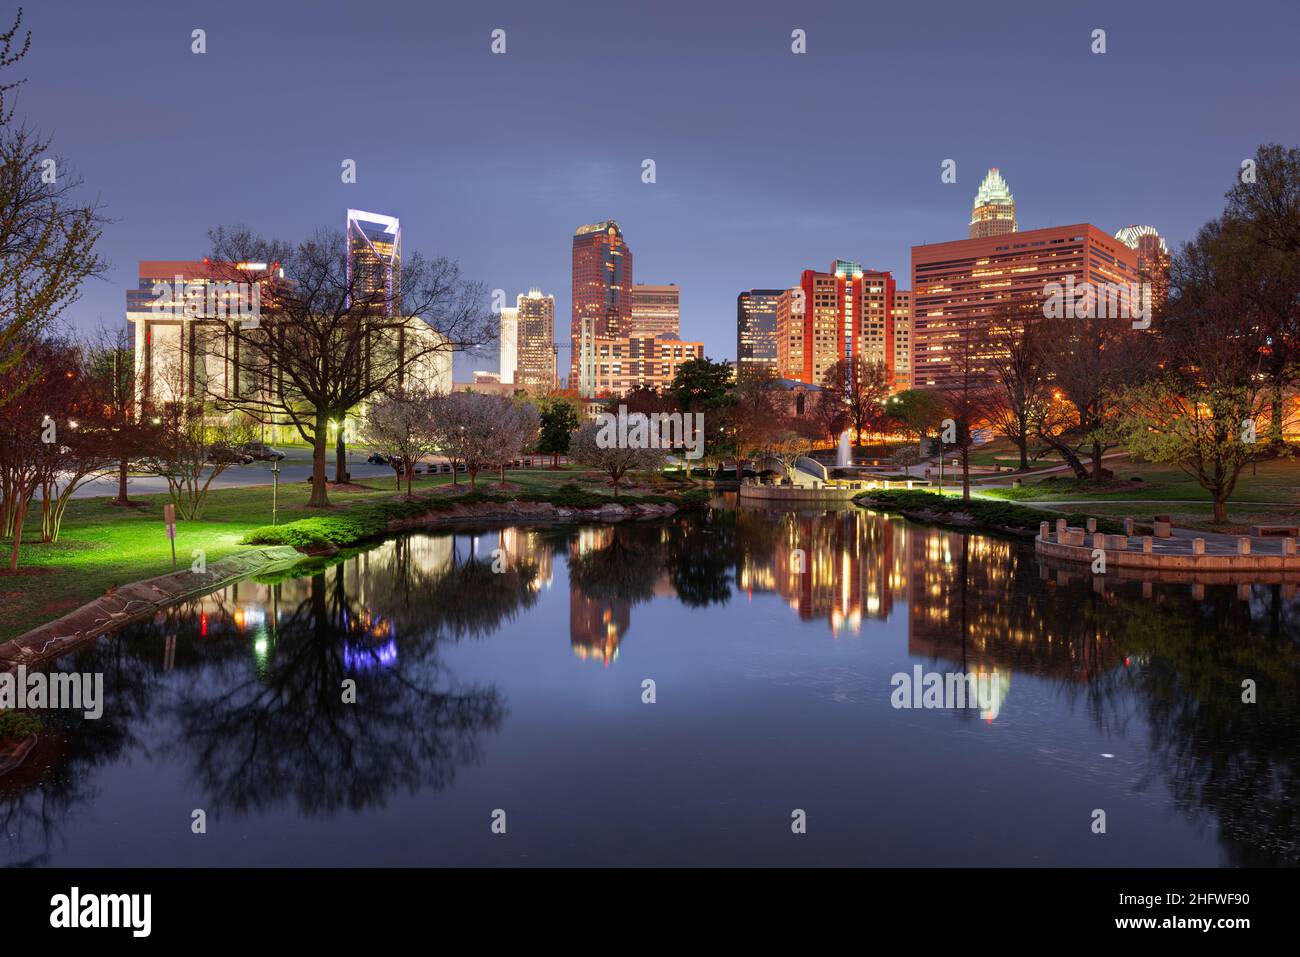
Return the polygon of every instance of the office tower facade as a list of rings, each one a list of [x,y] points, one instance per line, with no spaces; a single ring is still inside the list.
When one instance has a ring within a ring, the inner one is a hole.
[[[1051,283],[1102,284],[1116,288],[1122,297],[1139,278],[1137,253],[1133,248],[1086,223],[912,247],[912,385],[917,388],[955,388],[958,384],[957,355],[973,355],[979,377],[991,375],[987,361],[1010,310],[1025,309],[1041,316],[1047,287]]]
[[[575,232],[572,244],[572,308],[571,331],[572,352],[570,386],[585,396],[592,395],[590,382],[584,381],[584,371],[590,369],[594,343],[599,339],[626,337],[630,331],[632,314],[633,258],[617,222],[609,220],[579,227]]]
[[[538,288],[532,288],[528,293],[517,296],[517,364],[515,379],[518,386],[528,391],[549,392],[556,387],[556,352],[554,338],[555,300],[553,296],[545,295]]]
[[[891,273],[865,269],[855,261],[835,260],[828,271],[805,270],[801,276],[802,316],[795,317],[796,300],[792,295],[787,297],[783,323],[781,298],[778,299],[778,372],[780,376],[819,386],[826,385],[828,376],[842,359],[856,359],[866,362],[883,362],[892,374],[894,364],[894,343],[892,316],[895,282]]]
[[[1129,225],[1116,232],[1116,238],[1137,252],[1139,274],[1144,282],[1150,283],[1152,294],[1152,305],[1161,306],[1167,297],[1170,283],[1171,257],[1167,245],[1154,226],[1147,225]]]
[[[502,307],[500,316],[499,347],[499,381],[503,384],[514,384],[518,365],[518,317],[519,311],[517,307]]]
[[[680,338],[680,291],[676,284],[659,285],[645,284],[632,285],[631,310],[631,322],[627,336],[635,338],[654,337],[673,339]]]
[[[651,337],[607,338],[593,340],[584,377],[590,388],[590,395],[583,393],[584,397],[604,397],[619,396],[639,386],[662,390],[671,384],[681,363],[704,357],[704,343]]]
[[[969,234],[969,238],[981,238],[1017,232],[1017,228],[1014,199],[1005,180],[997,168],[991,168],[978,189],[973,205]]]
[[[776,374],[778,370],[778,303],[784,289],[752,289],[739,294],[737,300],[737,350],[736,373],[738,377],[752,371],[766,371]]]
[[[346,275],[351,299],[369,303],[374,310],[389,316],[401,315],[400,284],[401,254],[401,231],[399,218],[350,208],[347,212],[346,237],[347,246]]]
[[[895,290],[894,303],[891,311],[894,347],[894,389],[899,391],[911,388],[912,374],[911,340],[912,328],[912,290]]]

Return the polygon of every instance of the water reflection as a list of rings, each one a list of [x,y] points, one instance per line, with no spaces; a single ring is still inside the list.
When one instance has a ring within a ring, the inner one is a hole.
[[[60,661],[61,671],[104,671],[111,708],[100,723],[53,716],[37,760],[0,783],[0,818],[14,863],[45,863],[59,844],[61,824],[80,809],[111,801],[123,778],[96,773],[144,758],[181,769],[212,815],[240,817],[281,809],[303,817],[374,814],[396,795],[447,790],[460,769],[483,762],[485,741],[509,723],[509,704],[497,681],[520,676],[504,670],[478,682],[460,680],[446,661],[448,649],[494,636],[517,619],[532,621],[546,602],[567,617],[570,654],[613,670],[627,641],[651,653],[663,643],[654,628],[670,605],[709,623],[720,609],[741,635],[760,621],[773,596],[791,613],[781,634],[816,641],[878,641],[902,628],[903,654],[938,669],[988,675],[996,694],[984,710],[950,712],[955,732],[975,721],[1029,723],[1021,747],[1033,751],[1035,720],[1140,740],[1147,754],[1135,791],[1166,789],[1185,818],[1215,830],[1227,864],[1300,863],[1295,794],[1300,720],[1300,607],[1286,585],[1239,587],[1140,582],[1102,586],[1042,565],[1024,543],[938,529],[853,509],[808,512],[717,509],[705,515],[597,527],[410,536],[320,566],[304,577],[238,583]],[[1050,689],[1050,716],[1015,711],[1018,694],[1040,709],[1043,687]],[[1256,682],[1257,704],[1242,704],[1241,682]],[[694,642],[709,643],[717,625],[687,631]],[[355,704],[343,700],[346,683],[355,681]]]

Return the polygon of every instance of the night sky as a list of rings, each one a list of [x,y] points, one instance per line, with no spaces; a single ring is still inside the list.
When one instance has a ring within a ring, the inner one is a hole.
[[[1021,229],[1089,220],[1110,233],[1127,223],[1153,223],[1173,246],[1218,212],[1240,162],[1265,140],[1300,145],[1300,9],[1294,0],[1060,3],[572,2],[235,2],[40,0],[26,4],[34,49],[13,72],[26,77],[17,112],[50,134],[113,218],[100,247],[112,264],[107,281],[90,283],[69,317],[81,328],[124,321],[124,291],[135,283],[137,260],[201,258],[210,226],[238,222],[293,241],[321,225],[342,229],[348,206],[401,216],[405,249],[458,258],[468,275],[513,296],[535,285],[556,296],[558,341],[568,347],[571,235],[579,224],[616,218],[633,249],[635,280],[682,286],[682,338],[703,339],[712,358],[735,357],[735,295],[745,288],[793,285],[803,267],[825,268],[836,256],[894,272],[901,289],[910,285],[910,245],[965,237],[973,195],[988,166],[1000,166],[1015,196]],[[507,54],[490,54],[490,32],[507,30]],[[1092,29],[1107,30],[1107,54],[1090,53]],[[789,52],[794,28],[807,30],[807,54]],[[340,163],[357,160],[358,183],[340,183]],[[940,163],[957,160],[957,184],[940,183]],[[485,357],[457,363],[457,375],[496,364]],[[207,31],[207,54],[189,51],[194,28]],[[656,160],[658,183],[641,183],[642,159]]]

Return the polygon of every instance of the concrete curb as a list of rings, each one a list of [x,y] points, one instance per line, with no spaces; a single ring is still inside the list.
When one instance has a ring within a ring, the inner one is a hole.
[[[39,665],[65,654],[79,645],[128,624],[151,616],[163,609],[191,597],[209,593],[243,578],[291,566],[305,557],[293,548],[281,546],[252,548],[214,562],[202,576],[187,570],[125,585],[59,618],[0,645],[0,670],[13,672],[20,665]]]

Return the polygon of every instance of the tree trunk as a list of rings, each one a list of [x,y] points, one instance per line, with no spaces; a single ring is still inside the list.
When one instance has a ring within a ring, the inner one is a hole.
[[[1092,476],[1095,483],[1100,484],[1103,480],[1103,448],[1101,443],[1094,441],[1092,447]]]
[[[313,463],[312,486],[308,507],[325,508],[329,506],[326,481],[326,467],[327,419],[324,413],[317,412],[313,437]]]
[[[969,447],[963,447],[961,459],[962,463],[962,497],[964,502],[970,502],[970,484],[969,461]]]
[[[346,447],[343,424],[340,424],[337,435],[335,452],[336,454],[336,472],[335,483],[342,484],[348,481]]]
[[[1062,441],[1043,434],[1043,439],[1056,453],[1060,455],[1064,463],[1068,465],[1074,474],[1077,480],[1083,481],[1089,479],[1089,472],[1071,448]]]
[[[25,495],[20,492],[16,498],[13,541],[9,565],[10,573],[16,573],[22,537],[23,526],[28,503]]]
[[[1214,523],[1219,524],[1226,524],[1228,520],[1227,501],[1216,498],[1214,502]]]
[[[113,503],[114,505],[123,506],[129,505],[128,492],[128,461],[125,457],[119,460],[118,469],[118,488],[117,497]]]
[[[412,487],[414,467],[414,461],[405,464],[406,475],[407,493],[408,499],[412,497]]]
[[[1027,448],[1028,442],[1026,438],[1021,438],[1017,443],[1019,454],[1019,469],[1022,471],[1028,471],[1028,463]]]

